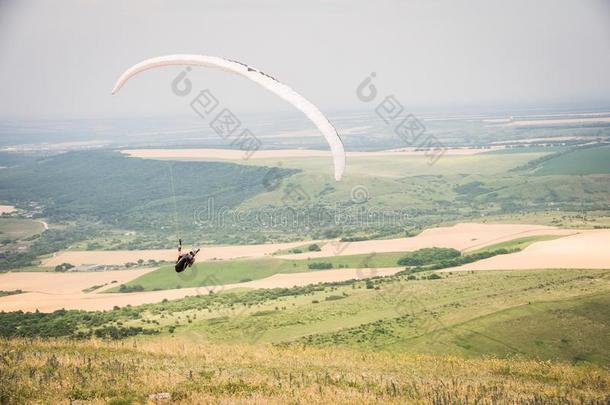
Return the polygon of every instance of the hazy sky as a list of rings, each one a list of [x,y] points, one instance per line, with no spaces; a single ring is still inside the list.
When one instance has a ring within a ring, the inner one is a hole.
[[[334,0],[222,1],[0,0],[0,115],[14,117],[146,115],[151,114],[187,114],[188,105],[169,91],[170,82],[181,68],[171,68],[148,72],[132,80],[118,96],[109,96],[112,85],[125,68],[145,58],[175,53],[201,53],[238,59],[273,75],[319,105],[323,110],[365,107],[355,96],[355,88],[371,72],[378,74],[375,83],[381,94],[393,94],[411,108],[436,107],[446,109],[476,106],[526,106],[610,104],[610,1],[372,1]],[[239,111],[288,110],[287,104],[243,78],[203,69],[194,69],[195,86],[211,88],[222,102]]]

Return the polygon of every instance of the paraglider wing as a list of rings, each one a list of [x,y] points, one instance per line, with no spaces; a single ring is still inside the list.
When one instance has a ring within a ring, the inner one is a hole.
[[[341,179],[345,166],[345,154],[343,144],[336,130],[329,121],[315,105],[286,85],[278,81],[274,78],[254,68],[243,63],[223,58],[203,55],[171,55],[148,59],[133,66],[122,74],[112,90],[112,94],[118,92],[125,83],[133,76],[143,71],[158,67],[174,65],[193,65],[220,69],[243,76],[257,83],[266,89],[287,101],[303,112],[316,126],[324,136],[330,147],[334,162],[334,174],[337,181]]]

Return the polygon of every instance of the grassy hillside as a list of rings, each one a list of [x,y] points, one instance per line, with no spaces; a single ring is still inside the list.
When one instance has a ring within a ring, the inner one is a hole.
[[[441,278],[431,278],[428,272],[367,280],[271,290],[236,290],[102,312],[60,311],[50,314],[0,313],[0,378],[0,399],[6,404],[74,399],[116,403],[140,403],[153,393],[168,392],[177,403],[300,403],[306,397],[308,403],[510,403],[553,404],[608,403],[610,386],[610,350],[606,342],[610,329],[610,270],[551,270],[442,273]],[[47,341],[36,337],[54,337]]]
[[[556,174],[571,175],[610,174],[610,146],[603,147],[584,149],[579,149],[566,153],[560,155],[552,159],[545,161],[535,172],[536,175],[558,175]]]
[[[431,278],[429,272],[311,286],[265,290],[218,291],[212,295],[203,294],[178,300],[118,309],[104,312],[63,311],[47,314],[0,313],[0,335],[6,337],[67,336],[80,339],[93,336],[122,338],[145,333],[162,340],[175,335],[201,342],[300,344],[320,346],[349,347],[365,350],[420,351],[436,354],[454,353],[471,356],[492,355],[508,356],[517,354],[556,360],[593,362],[608,366],[608,346],[603,344],[608,332],[608,307],[605,303],[610,290],[610,270],[539,270],[535,271],[502,271],[443,273],[439,278]],[[467,347],[455,336],[477,330],[479,343]],[[576,339],[575,332],[587,330],[586,339]],[[498,350],[497,341],[516,351]],[[510,333],[502,333],[511,323],[518,326]],[[546,342],[541,346],[530,344],[536,340]],[[485,344],[479,342],[484,338],[490,338]],[[585,316],[588,307],[591,315]],[[556,331],[548,330],[550,324]]]
[[[514,359],[482,359],[468,360],[455,357],[427,356],[404,353],[384,353],[364,352],[338,348],[282,348],[263,346],[208,344],[201,345],[178,339],[164,341],[119,343],[99,341],[76,342],[64,340],[42,341],[19,340],[3,341],[0,356],[0,402],[10,404],[40,402],[59,403],[75,401],[115,404],[146,403],[151,394],[168,393],[172,403],[185,404],[238,404],[356,404],[450,404],[471,403],[488,404],[507,403],[532,404],[604,404],[609,400],[610,372],[597,367]]]
[[[485,317],[492,317],[506,310],[549,301],[578,300],[582,298],[584,304],[594,294],[610,294],[610,272],[590,270],[541,270],[537,271],[506,271],[451,274],[442,279],[428,280],[426,274],[419,274],[413,281],[402,277],[399,281],[376,280],[369,289],[366,282],[358,282],[352,286],[341,286],[303,296],[288,298],[241,311],[237,307],[234,317],[232,312],[193,312],[199,321],[187,324],[177,330],[190,336],[219,341],[247,341],[258,331],[258,340],[278,343],[300,342],[307,345],[356,347],[363,350],[418,351],[424,347],[436,354],[445,353],[453,347],[460,355],[465,353],[453,341],[451,345],[432,345],[440,336],[455,327]],[[530,323],[528,328],[506,335],[485,334],[490,340],[486,346],[474,345],[466,354],[474,356],[487,355],[513,355],[522,353],[521,348],[534,347],[528,354],[542,358],[575,361],[573,352],[585,353],[591,351],[586,342],[594,342],[598,354],[592,359],[604,365],[610,350],[600,342],[608,332],[608,306],[598,305],[599,317],[593,323],[577,316],[564,335],[573,351],[566,351],[557,346],[547,352],[530,345],[545,324]],[[595,338],[571,341],[570,330],[577,330],[585,326]],[[498,341],[520,350],[509,352],[496,351],[495,345]],[[521,313],[517,311],[508,313],[516,319]],[[559,335],[564,330],[558,326]]]
[[[530,172],[515,169],[540,158],[551,157],[552,148],[501,154],[484,154],[465,156],[443,156],[432,166],[421,156],[362,157],[349,159],[345,177],[340,183],[333,182],[328,173],[326,159],[291,159],[283,165],[304,170],[286,181],[282,187],[270,192],[260,194],[244,202],[241,206],[245,210],[265,206],[281,206],[288,185],[298,185],[307,193],[309,204],[315,206],[314,214],[323,217],[325,207],[339,207],[343,218],[354,218],[357,225],[320,223],[314,236],[319,238],[356,235],[371,235],[383,230],[391,235],[401,235],[406,230],[428,227],[432,224],[447,223],[468,219],[477,221],[494,216],[510,217],[513,222],[525,221],[522,215],[532,214],[545,224],[563,224],[562,218],[587,212],[587,220],[580,226],[591,227],[596,217],[607,217],[609,190],[607,186],[609,179],[608,174],[595,174],[580,176],[557,173],[544,176],[532,176]],[[380,220],[358,221],[358,213],[365,210],[378,214],[383,213],[388,217],[382,227]],[[351,192],[355,187],[366,188],[368,198],[365,203],[355,204],[350,200]],[[270,161],[258,160],[249,164],[274,164]],[[327,216],[334,217],[335,212],[331,210]],[[289,226],[284,231],[294,231]]]
[[[556,301],[530,303],[471,320],[442,331],[432,338],[428,336],[421,337],[404,345],[411,351],[426,353],[441,353],[472,357],[488,354],[504,357],[518,355],[531,358],[554,359],[560,358],[575,363],[587,361],[603,365],[610,365],[610,351],[607,344],[610,333],[610,292]]]

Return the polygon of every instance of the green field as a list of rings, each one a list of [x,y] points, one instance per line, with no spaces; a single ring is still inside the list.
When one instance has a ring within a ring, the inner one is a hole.
[[[531,160],[547,154],[551,151],[521,151],[523,152],[504,155],[491,155],[486,153],[469,155],[444,155],[434,165],[430,165],[424,156],[369,156],[350,158],[345,170],[345,180],[351,179],[376,178],[399,178],[423,175],[442,175],[452,173],[481,174],[480,168],[484,167],[490,170],[490,174],[500,173]],[[301,170],[317,175],[312,178],[312,183],[321,179],[328,181],[332,179],[332,174],[329,169],[329,158],[290,158],[283,161],[284,166]],[[258,159],[249,161],[249,165],[277,165],[277,159]]]
[[[397,261],[408,253],[395,252],[397,253],[386,253],[325,257],[307,260],[291,260],[275,258],[245,259],[198,262],[184,273],[175,273],[173,266],[165,266],[137,278],[125,284],[127,286],[142,286],[145,291],[179,288],[220,285],[238,283],[265,278],[280,273],[292,273],[324,270],[309,269],[308,265],[315,263],[331,263],[334,269],[347,268],[373,268],[398,267]],[[109,292],[119,292],[119,287],[106,291]]]
[[[580,149],[559,155],[559,156],[544,162],[535,172],[536,175],[579,175],[606,174],[610,173],[610,146],[596,148]]]
[[[494,244],[478,249],[470,251],[468,252],[471,254],[484,252],[488,252],[500,249],[513,250],[521,250],[532,244],[536,242],[552,240],[557,239],[563,237],[556,235],[541,235],[537,236],[532,236],[520,238],[504,242]]]

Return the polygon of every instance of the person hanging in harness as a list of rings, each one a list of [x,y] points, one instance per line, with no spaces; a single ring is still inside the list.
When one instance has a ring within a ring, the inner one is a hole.
[[[182,253],[182,246],[181,239],[179,239],[178,254],[178,258],[175,265],[175,271],[179,273],[184,271],[187,267],[191,267],[195,261],[195,255],[199,252],[200,248],[188,250],[188,253]]]

